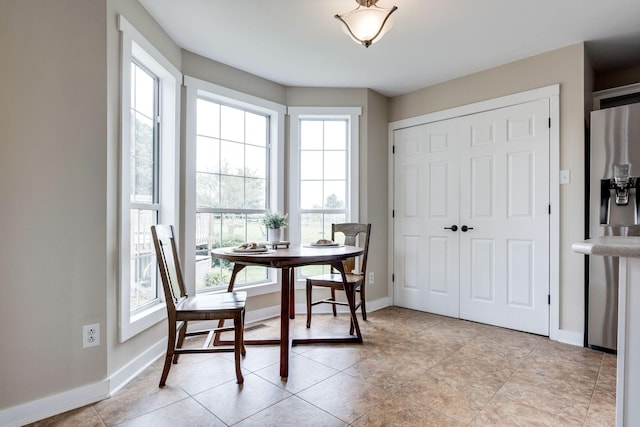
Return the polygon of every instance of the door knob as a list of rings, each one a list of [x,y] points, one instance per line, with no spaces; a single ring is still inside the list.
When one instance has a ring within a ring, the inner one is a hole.
[[[450,227],[444,227],[444,229],[449,229],[453,231],[454,232],[458,230],[458,229],[457,225],[453,225]]]
[[[473,227],[469,227],[465,225],[461,226],[461,228],[462,233],[463,232],[467,232],[469,230],[473,230]]]

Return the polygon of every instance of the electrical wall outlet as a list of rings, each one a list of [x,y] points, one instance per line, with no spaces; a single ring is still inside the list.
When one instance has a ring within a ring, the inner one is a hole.
[[[374,272],[369,272],[369,284],[374,284]]]
[[[97,346],[100,344],[100,325],[96,323],[97,324],[83,325],[83,348],[87,348]]]

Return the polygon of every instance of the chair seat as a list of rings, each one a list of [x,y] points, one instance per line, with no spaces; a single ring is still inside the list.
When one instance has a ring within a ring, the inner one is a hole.
[[[187,296],[175,306],[178,313],[201,314],[209,310],[214,310],[218,311],[225,310],[231,311],[242,310],[246,303],[247,293],[243,291],[237,291],[233,292],[227,292],[215,294],[202,294],[194,296]],[[216,316],[224,316],[224,313],[220,313]]]
[[[331,287],[339,289],[342,289],[343,285],[342,275],[338,273],[331,273],[327,274],[318,275],[307,277],[308,281],[312,282],[313,286],[322,286]],[[347,283],[352,284],[356,284],[363,281],[363,276],[359,274],[346,274]]]

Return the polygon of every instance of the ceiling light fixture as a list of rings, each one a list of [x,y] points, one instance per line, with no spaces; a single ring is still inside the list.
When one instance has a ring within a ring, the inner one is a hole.
[[[341,15],[337,14],[334,16],[343,23],[343,30],[356,42],[368,48],[372,44],[376,42],[392,27],[393,21],[390,15],[398,9],[395,5],[390,9],[381,8],[375,5],[379,0],[355,0],[360,5],[354,10]]]

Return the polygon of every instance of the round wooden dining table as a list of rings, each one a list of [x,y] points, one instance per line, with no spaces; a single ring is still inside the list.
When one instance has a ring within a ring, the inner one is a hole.
[[[268,249],[262,252],[241,252],[236,248],[231,247],[214,249],[210,252],[213,257],[233,262],[234,266],[228,290],[233,290],[237,274],[247,266],[253,265],[280,269],[281,295],[280,339],[265,339],[245,340],[245,344],[280,345],[280,375],[283,379],[288,377],[290,349],[293,345],[321,343],[362,343],[363,341],[356,315],[355,306],[355,290],[348,287],[342,261],[363,254],[363,248],[343,245],[332,246],[291,245],[289,248]],[[355,336],[337,337],[303,338],[295,339],[292,334],[295,318],[295,291],[294,268],[298,267],[319,264],[330,265],[342,275],[343,281],[351,318],[354,326]],[[217,338],[216,343],[225,344]]]

